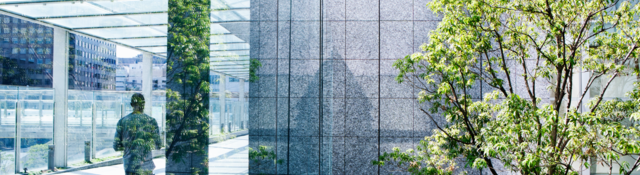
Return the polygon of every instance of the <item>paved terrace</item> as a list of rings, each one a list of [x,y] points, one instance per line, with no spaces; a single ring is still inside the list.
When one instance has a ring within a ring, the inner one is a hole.
[[[248,155],[248,136],[242,136],[237,138],[214,144],[209,145],[209,174],[248,174],[248,168],[249,164]],[[65,173],[60,174],[62,175],[124,175],[124,168],[122,164],[117,165],[97,168]],[[165,175],[165,158],[153,159],[156,166],[154,172],[155,175]]]

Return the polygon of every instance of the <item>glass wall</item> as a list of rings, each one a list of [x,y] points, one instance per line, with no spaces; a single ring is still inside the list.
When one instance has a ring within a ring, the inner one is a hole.
[[[12,86],[6,86],[0,85],[0,97],[3,101],[0,101],[0,174],[11,174],[15,172],[15,146],[14,148],[15,135],[16,107],[17,107],[16,103],[18,99],[18,87]]]

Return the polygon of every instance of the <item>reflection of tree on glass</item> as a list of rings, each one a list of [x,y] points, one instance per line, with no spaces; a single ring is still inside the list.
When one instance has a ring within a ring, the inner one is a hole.
[[[160,138],[158,126],[155,119],[143,113],[145,101],[143,95],[138,92],[131,97],[131,106],[135,109],[132,113],[119,120],[114,140],[114,148],[116,151],[120,151],[124,150],[123,161],[124,159],[125,172],[128,174],[151,174],[155,166],[152,160],[153,157],[151,153],[152,149],[161,147],[162,141]]]

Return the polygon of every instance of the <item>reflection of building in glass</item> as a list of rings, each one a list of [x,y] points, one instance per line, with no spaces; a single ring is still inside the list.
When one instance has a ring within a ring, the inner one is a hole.
[[[0,84],[9,85],[24,85],[42,87],[52,87],[52,71],[53,29],[45,26],[4,15],[0,15]]]
[[[86,90],[116,90],[116,58],[116,45],[114,44],[75,34],[70,34],[69,39],[69,89]]]
[[[142,70],[143,66],[142,59],[142,54],[132,58],[118,58],[116,74],[116,90],[121,91],[142,91]],[[154,56],[153,58],[153,67],[152,72],[153,78],[152,80],[153,90],[161,90],[165,89],[166,83],[166,58],[162,58]]]

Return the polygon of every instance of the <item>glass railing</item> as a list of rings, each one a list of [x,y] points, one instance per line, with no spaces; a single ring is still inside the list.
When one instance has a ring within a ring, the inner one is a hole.
[[[30,170],[39,170],[47,168],[48,145],[52,144],[53,134],[53,99],[54,93],[53,89],[43,88],[8,86],[0,85],[0,174],[14,173],[17,161],[21,168],[26,168]],[[20,141],[16,144],[16,138]]]

